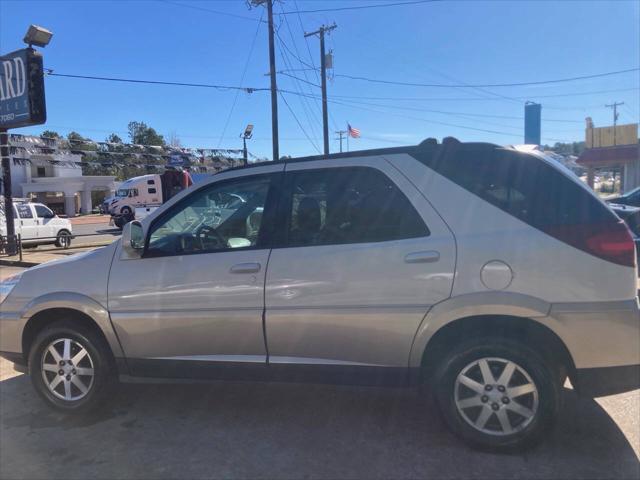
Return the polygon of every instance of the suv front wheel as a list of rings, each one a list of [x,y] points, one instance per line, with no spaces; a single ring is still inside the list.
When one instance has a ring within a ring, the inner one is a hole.
[[[37,336],[32,345],[29,357],[29,374],[36,390],[48,405],[65,412],[85,411],[98,406],[105,397],[113,384],[115,377],[108,347],[102,338],[93,331],[76,322],[66,321],[59,321],[48,326]]]
[[[474,447],[496,451],[515,451],[531,446],[541,440],[555,422],[560,407],[561,377],[554,366],[523,344],[502,339],[484,338],[471,341],[459,346],[449,353],[437,369],[435,377],[437,402],[448,425],[452,431]]]

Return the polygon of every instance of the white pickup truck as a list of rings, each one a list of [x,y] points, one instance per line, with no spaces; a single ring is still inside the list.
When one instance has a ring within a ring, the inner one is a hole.
[[[44,204],[18,201],[13,204],[13,214],[15,234],[21,237],[22,245],[26,248],[43,244],[54,244],[59,247],[67,247],[71,244],[72,234],[72,223],[66,218],[60,218]],[[4,204],[0,201],[0,250],[2,250],[6,240],[7,228]]]

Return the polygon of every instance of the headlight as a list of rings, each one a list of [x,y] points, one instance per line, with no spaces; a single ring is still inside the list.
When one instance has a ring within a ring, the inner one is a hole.
[[[20,280],[22,273],[9,277],[0,283],[0,304],[2,304],[7,297]]]

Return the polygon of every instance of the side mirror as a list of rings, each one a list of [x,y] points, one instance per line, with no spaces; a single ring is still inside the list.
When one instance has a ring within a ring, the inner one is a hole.
[[[144,247],[145,240],[144,229],[139,221],[134,220],[125,224],[123,228],[122,239],[122,248],[129,258],[140,258]]]

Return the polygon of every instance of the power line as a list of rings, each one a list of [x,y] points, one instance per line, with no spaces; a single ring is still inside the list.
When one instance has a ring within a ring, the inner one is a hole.
[[[292,76],[295,80],[293,84],[297,90],[296,94],[301,105],[309,126],[312,136],[316,138],[316,131],[314,127],[314,122],[311,118],[310,111],[306,103],[310,95],[303,93],[301,83],[306,81]],[[291,68],[291,64],[287,55],[285,48],[281,48],[281,56],[283,61],[287,67]],[[278,33],[277,37],[280,44],[282,46],[286,45]]]
[[[45,69],[46,75],[59,77],[94,80],[131,83],[150,84],[207,88],[211,88],[223,90],[241,90],[250,93],[257,91],[266,91],[270,88],[236,86],[194,83],[161,81],[108,77],[68,74],[57,73],[51,69]],[[358,96],[333,95],[334,98],[348,98],[382,100],[432,101],[473,101],[494,100],[491,98],[465,97],[400,97]],[[638,91],[640,88],[636,87],[629,88],[602,90],[573,93],[542,95],[534,95],[511,97],[515,99],[522,100],[530,99],[582,96],[607,93],[631,91]],[[421,84],[418,86],[436,86],[440,87],[469,88],[477,87],[477,85],[435,85]],[[620,73],[622,72],[611,72],[607,74],[600,74],[600,76]],[[640,69],[623,70],[623,72],[635,71]],[[284,71],[279,71],[280,74],[289,75]],[[311,83],[314,87],[319,87],[319,85]],[[304,62],[294,56],[299,61]],[[342,75],[336,74],[336,76],[344,76]],[[304,81],[298,77],[295,78]],[[288,48],[285,43],[285,48]]]
[[[481,97],[409,97],[383,96],[360,96],[338,95],[333,95],[334,98],[377,100],[404,101],[475,101],[496,100],[492,98]],[[519,100],[546,98],[582,96],[617,92],[640,91],[640,87],[631,87],[631,88],[604,90],[574,93],[555,94],[547,95],[524,96],[510,97]]]
[[[388,108],[412,111],[434,113],[448,115],[472,117],[491,118],[515,120],[522,120],[525,118],[519,116],[499,115],[475,113],[447,111],[421,108],[417,107],[406,107],[395,105],[388,105],[369,102],[350,100],[344,100],[345,97],[340,97],[342,102],[353,104],[358,104]],[[546,119],[545,122],[571,123],[582,124],[583,120],[553,119]],[[296,94],[295,92],[285,92],[287,93]]]
[[[242,15],[236,14],[205,8],[199,6],[179,3],[168,0],[156,0],[163,3],[164,3],[182,7],[216,14],[240,19],[261,22],[263,22],[262,17],[258,20],[256,18]]]
[[[258,26],[254,35],[241,77],[240,84],[241,86],[243,84],[250,61],[256,42],[262,21],[258,25]],[[218,142],[218,147],[219,147],[223,139],[237,102],[238,97],[240,93],[240,90],[237,90],[233,100],[233,102],[222,131],[220,138]],[[263,10],[260,17],[260,22],[262,20],[264,14],[264,10]]]
[[[319,138],[316,135],[315,124],[312,122],[310,117],[314,117],[314,112],[312,106],[312,102],[306,96],[303,107],[305,110],[305,115],[308,111],[307,119],[308,118],[312,132],[315,138]],[[293,58],[300,58],[300,52],[297,45],[295,38],[287,17],[284,15],[284,24],[286,25],[294,50],[295,48],[296,56]],[[297,69],[303,71],[303,74],[306,81],[309,82],[308,75],[304,69]],[[298,81],[298,86],[300,91],[302,91],[302,87]],[[307,86],[308,89],[312,94],[310,86]],[[291,67],[293,62],[288,62],[290,63],[289,67]],[[282,44],[286,45],[282,39],[281,38]],[[317,99],[315,102],[317,103]]]
[[[344,7],[338,7],[321,9],[305,10],[298,10],[296,5],[296,10],[284,11],[280,15],[286,15],[308,13],[315,13],[335,11],[360,10],[363,9],[384,8],[389,7],[413,5],[440,2],[444,0],[412,0],[410,1],[396,2],[392,3],[363,5]]]
[[[321,88],[320,85],[315,84],[311,82],[289,74],[284,71],[278,71],[278,74],[283,75],[289,77],[298,81],[300,81],[312,86],[319,88]]]
[[[56,73],[50,69],[45,69],[46,74],[50,76],[94,80],[108,81],[130,83],[163,85],[208,88],[212,88],[222,90],[241,90],[250,93],[257,91],[268,91],[270,88],[259,88],[209,84],[190,83],[180,82],[173,82],[149,80],[131,79],[111,77],[104,77],[83,75],[65,74]]]
[[[329,102],[344,106],[386,115],[391,115],[403,118],[446,126],[468,130],[494,134],[512,137],[520,137],[517,134],[494,130],[485,129],[449,123],[426,119],[418,117],[410,116],[393,112],[383,111],[372,109],[367,107],[355,106],[336,101],[331,101]],[[561,142],[565,140],[547,137],[545,140],[559,141]]]
[[[322,153],[315,143],[309,136],[295,114],[291,108],[282,92],[280,90],[280,96],[291,114],[295,120],[299,127],[303,133],[319,154],[321,154]]]
[[[639,71],[640,67],[622,70],[602,73],[550,80],[512,83],[494,84],[432,84],[392,81],[360,76],[356,76],[344,74],[335,74],[335,76],[349,79],[369,82],[404,86],[423,87],[446,88],[486,88],[509,87],[536,85],[559,83],[597,78]]]
[[[313,70],[315,75],[316,80],[318,84],[321,82],[319,72],[319,68],[316,67],[311,50],[310,44],[307,36],[304,35],[306,31],[304,25],[302,21],[302,17],[300,13],[298,13],[297,16],[300,29],[304,39],[309,59]],[[335,130],[340,130],[333,118],[332,114],[333,113],[329,112],[329,116],[331,120]],[[322,112],[322,107],[318,99],[314,100],[319,112]],[[294,0],[294,4],[297,10],[299,10],[298,4],[297,0]],[[305,78],[308,79],[308,78],[305,73]]]

